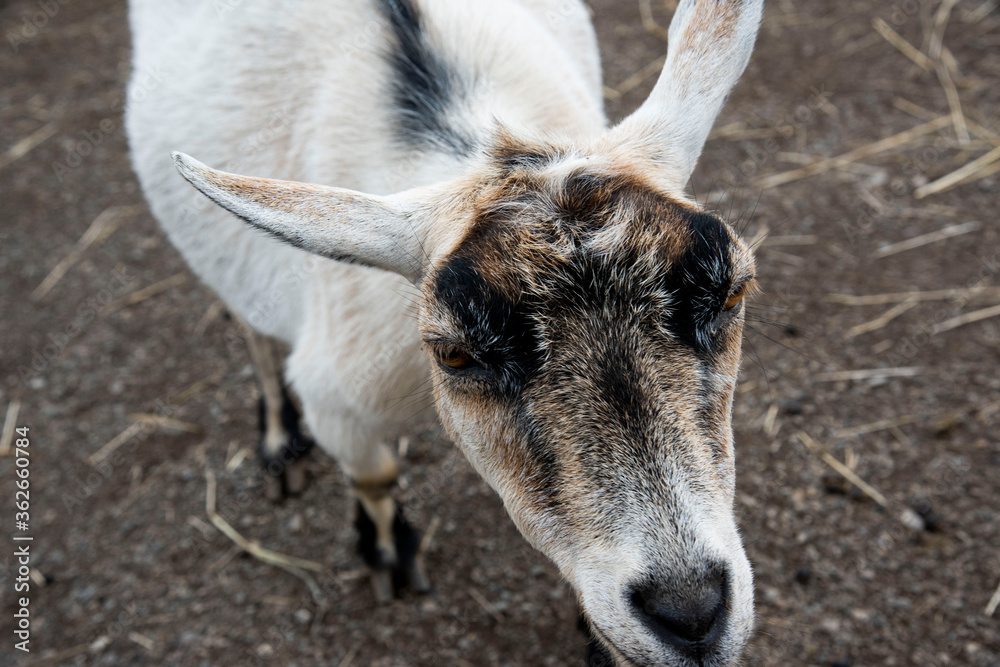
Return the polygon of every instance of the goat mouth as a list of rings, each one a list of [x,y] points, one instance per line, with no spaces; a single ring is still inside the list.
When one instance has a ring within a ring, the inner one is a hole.
[[[618,666],[631,667],[640,667],[642,666],[635,662],[613,642],[608,637],[599,627],[592,623],[588,623],[590,630],[600,641],[605,647],[609,648]]]
[[[638,661],[623,650],[616,644],[596,625],[592,623],[588,623],[590,630],[594,635],[611,653],[611,655],[615,662],[615,667],[647,667],[647,663]]]
[[[649,663],[632,656],[617,645],[597,625],[587,621],[589,631],[609,652],[614,661],[614,667],[648,667]],[[716,644],[722,631],[722,623],[715,622],[709,632],[709,636],[699,642],[690,642],[688,648],[695,647],[702,648],[701,652],[695,648],[693,655],[681,658],[681,664],[687,665],[692,664],[700,665],[707,659],[714,665],[709,656],[717,648]],[[684,648],[669,642],[663,642],[662,646],[677,650]]]

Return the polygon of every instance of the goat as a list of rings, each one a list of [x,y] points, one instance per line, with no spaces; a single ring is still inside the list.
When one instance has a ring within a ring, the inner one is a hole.
[[[649,98],[619,125],[606,127],[595,33],[579,0],[304,0],[288,3],[246,0],[237,6],[188,0],[131,0],[135,68],[126,118],[133,163],[153,213],[195,272],[255,331],[251,351],[263,385],[264,461],[283,474],[309,443],[287,398],[268,336],[291,345],[284,377],[298,396],[311,437],[344,469],[358,498],[365,559],[378,572],[403,569],[419,590],[428,587],[412,554],[415,535],[390,496],[398,465],[386,443],[408,415],[394,399],[430,378],[443,428],[501,499],[523,536],[556,564],[576,592],[593,639],[618,665],[721,665],[736,662],[754,626],[752,573],[734,519],[734,454],[730,411],[741,354],[744,297],[755,291],[753,254],[728,224],[683,194],[716,116],[750,59],[764,0],[682,0],[671,23],[666,64]],[[206,207],[172,170],[170,151],[181,176],[221,208]]]

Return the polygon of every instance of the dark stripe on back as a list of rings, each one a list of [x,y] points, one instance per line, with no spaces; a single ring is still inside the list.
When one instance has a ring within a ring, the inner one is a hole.
[[[420,148],[434,148],[458,155],[470,155],[476,146],[474,140],[446,123],[447,111],[455,105],[462,88],[455,72],[428,41],[420,12],[413,0],[378,0],[378,7],[388,22],[396,41],[387,57],[394,71],[391,86],[392,98],[399,121],[399,139],[406,144]]]

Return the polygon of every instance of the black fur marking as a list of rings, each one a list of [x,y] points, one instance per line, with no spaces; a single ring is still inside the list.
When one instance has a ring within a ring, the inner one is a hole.
[[[358,533],[358,552],[364,562],[370,567],[377,569],[384,569],[388,566],[383,563],[377,545],[377,530],[375,524],[364,509],[359,499],[356,503],[356,516],[354,524],[355,528]]]
[[[639,374],[629,353],[627,345],[613,338],[606,342],[597,361],[599,376],[599,390],[604,401],[611,410],[616,420],[634,430],[641,431],[651,422],[651,415],[648,406],[644,404],[642,394],[635,381]]]
[[[287,466],[305,457],[316,443],[302,433],[299,426],[300,416],[285,387],[282,386],[281,426],[288,436],[288,440],[279,451],[272,453],[265,451],[263,437],[267,427],[266,420],[266,406],[263,396],[259,399],[258,406],[259,427],[261,435],[261,439],[258,448],[258,459],[263,470],[269,475],[276,478],[282,478]]]
[[[720,316],[733,279],[733,268],[730,257],[731,240],[723,223],[711,214],[698,212],[687,215],[691,236],[691,242],[677,269],[671,272],[671,281],[675,294],[684,297],[675,303],[670,320],[671,328],[680,339],[703,355],[711,352],[713,340],[720,324]]]
[[[428,41],[421,14],[414,0],[379,0],[378,6],[389,24],[397,42],[387,56],[395,74],[391,84],[393,100],[399,117],[401,139],[404,143],[421,148],[437,148],[461,156],[471,155],[475,148],[475,141],[446,123],[447,111],[455,106],[463,87],[454,69]]]
[[[373,569],[383,570],[392,568],[393,574],[393,584],[397,592],[407,585],[407,575],[419,551],[421,539],[420,534],[406,521],[402,507],[397,502],[393,525],[393,537],[398,560],[395,564],[383,562],[377,546],[377,529],[359,499],[356,504],[356,516],[354,524],[358,534],[358,552],[365,564]]]
[[[525,382],[537,369],[541,362],[541,354],[538,348],[538,338],[526,302],[512,300],[485,279],[476,269],[475,260],[460,252],[451,258],[438,274],[435,289],[437,299],[448,307],[463,326],[463,332],[474,356],[490,374],[491,384],[502,398],[512,398],[520,392]]]
[[[527,434],[526,449],[539,474],[533,481],[536,496],[550,509],[556,511],[560,508],[559,462],[546,437],[538,433],[531,416],[517,400],[542,365],[543,358],[536,326],[530,315],[537,310],[522,296],[520,300],[514,300],[488,281],[477,268],[477,263],[492,261],[477,254],[477,246],[490,244],[494,239],[483,238],[503,233],[501,225],[481,225],[473,234],[478,238],[461,249],[442,267],[436,278],[435,293],[437,300],[447,306],[462,326],[462,337],[482,366],[477,389],[498,400],[513,402],[517,405],[520,431]]]

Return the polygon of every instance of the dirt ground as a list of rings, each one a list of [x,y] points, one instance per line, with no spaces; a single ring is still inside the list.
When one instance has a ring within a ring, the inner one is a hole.
[[[197,283],[147,212],[129,165],[120,112],[130,51],[124,0],[0,1],[0,313],[0,412],[19,401],[17,425],[31,428],[31,654],[13,650],[15,457],[0,456],[0,523],[6,544],[0,551],[0,665],[582,665],[584,642],[577,630],[574,596],[553,567],[522,540],[493,494],[443,436],[429,411],[414,417],[400,494],[417,526],[436,526],[427,559],[435,593],[376,607],[356,556],[345,480],[330,461],[313,457],[313,483],[303,497],[274,507],[260,496],[254,460],[257,394],[246,352],[210,291]],[[758,247],[759,278],[765,290],[754,306],[734,415],[738,455],[737,512],[756,576],[757,631],[745,657],[748,665],[1000,665],[1000,612],[985,613],[1000,578],[1000,316],[952,327],[954,318],[1000,303],[1000,175],[979,171],[975,179],[917,200],[915,191],[1000,146],[1000,12],[990,0],[960,0],[949,14],[937,0],[861,1],[769,0],[755,56],[717,124],[691,186],[702,203],[727,213],[751,237],[770,231]],[[634,109],[650,88],[666,45],[634,0],[593,0],[612,120]],[[208,469],[217,479],[218,510],[247,540],[322,565],[313,576],[326,613],[301,579],[245,554],[208,522],[205,504]],[[943,298],[850,305],[832,294],[867,295],[961,289]],[[884,496],[885,509],[843,477],[796,434],[803,433]],[[911,59],[872,26],[877,19],[920,51]],[[66,257],[77,259],[43,297],[35,290]],[[965,222],[942,238],[910,249],[892,245]],[[670,3],[654,0],[652,18],[665,27]],[[804,167],[814,173],[796,180],[767,178]],[[100,232],[79,253],[81,238],[98,217]],[[135,302],[117,301],[152,285],[154,294]],[[98,463],[94,455],[117,438],[118,449]],[[875,142],[920,127],[907,141]],[[838,163],[815,161],[861,149]],[[908,507],[911,527],[897,518]],[[960,141],[963,116],[970,139]],[[160,424],[135,420],[157,414]]]

